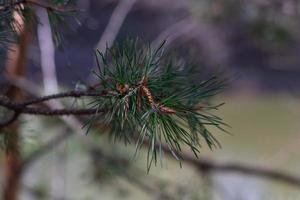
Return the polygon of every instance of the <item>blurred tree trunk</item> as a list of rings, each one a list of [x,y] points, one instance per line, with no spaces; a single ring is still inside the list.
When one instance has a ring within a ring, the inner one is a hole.
[[[3,194],[3,200],[16,200],[18,196],[19,186],[21,171],[21,156],[19,150],[19,126],[17,122],[15,122],[6,128],[7,132],[6,134],[7,142],[7,148],[5,156],[5,180]],[[6,67],[7,77],[11,80],[21,77],[25,76],[26,66],[26,51],[29,41],[31,33],[30,28],[30,24],[24,25],[21,18],[17,18],[20,24],[23,24],[23,29],[19,30],[19,34],[18,41],[10,46],[10,50],[8,51]],[[18,101],[22,99],[22,93],[20,89],[15,86],[11,85],[6,94],[11,100]]]

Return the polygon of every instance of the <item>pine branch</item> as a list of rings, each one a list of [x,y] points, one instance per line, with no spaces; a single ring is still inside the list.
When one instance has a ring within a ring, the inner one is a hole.
[[[34,104],[42,103],[46,101],[52,100],[53,99],[68,98],[72,97],[76,98],[83,97],[95,97],[104,96],[108,94],[109,94],[109,92],[103,91],[99,92],[93,91],[74,91],[76,90],[57,94],[49,95],[37,98],[24,102],[20,103],[25,106],[26,106]]]
[[[156,48],[146,45],[140,48],[137,41],[127,41],[120,45],[116,45],[111,48],[107,48],[104,54],[99,51],[96,53],[99,69],[95,73],[102,85],[100,86],[105,90],[111,90],[119,94],[109,99],[100,98],[94,101],[92,105],[101,108],[110,108],[97,119],[97,122],[108,124],[112,128],[110,132],[112,138],[118,139],[122,139],[126,142],[130,142],[134,135],[131,133],[137,133],[139,139],[136,146],[138,150],[142,142],[146,139],[150,142],[148,151],[147,166],[149,167],[158,160],[162,153],[160,148],[155,148],[156,144],[166,143],[173,152],[180,152],[182,144],[188,145],[193,152],[197,157],[200,146],[200,140],[203,139],[211,149],[221,146],[206,126],[214,126],[222,130],[226,124],[218,117],[208,112],[211,110],[217,110],[219,106],[212,106],[208,104],[209,98],[219,93],[225,87],[226,82],[217,76],[213,76],[206,80],[199,79],[204,72],[187,61],[185,65],[179,64],[172,58],[167,57],[163,50],[164,42]],[[91,119],[91,125],[96,120]],[[201,109],[199,112],[199,105],[201,105]]]
[[[69,92],[62,93],[36,98],[28,101],[20,102],[14,102],[4,96],[0,96],[0,106],[4,107],[9,110],[14,111],[14,114],[8,119],[0,123],[0,128],[5,127],[12,123],[17,119],[20,114],[43,115],[49,116],[68,115],[94,115],[99,113],[103,111],[103,110],[87,108],[88,109],[49,109],[39,108],[27,107],[28,105],[43,103],[50,100],[62,98],[73,97],[79,98],[80,97],[96,97],[103,96],[109,94],[109,92],[97,92],[91,91],[93,92],[85,91],[71,91]]]
[[[46,96],[23,102],[12,102],[4,96],[0,97],[0,105],[14,112],[17,116],[24,114],[53,116],[72,115],[89,115],[90,119],[85,126],[90,127],[96,122],[104,124],[111,127],[110,132],[111,137],[129,142],[137,135],[138,139],[136,146],[137,152],[144,140],[150,141],[148,152],[147,165],[149,170],[152,163],[156,163],[162,153],[160,148],[156,148],[157,144],[166,143],[176,159],[180,160],[175,152],[180,152],[182,144],[188,145],[196,157],[200,147],[200,139],[204,140],[211,149],[221,146],[206,126],[213,126],[223,130],[226,125],[220,118],[209,112],[211,110],[217,110],[220,105],[211,105],[207,103],[209,98],[217,94],[224,88],[225,82],[215,75],[206,80],[199,81],[199,77],[203,72],[194,68],[194,65],[188,63],[183,66],[179,65],[173,60],[165,57],[163,50],[163,42],[158,48],[154,49],[150,46],[138,47],[137,41],[128,41],[119,46],[116,45],[107,49],[105,55],[98,51],[96,53],[99,68],[98,72],[94,72],[99,81],[95,87],[91,87],[86,91],[74,91]],[[79,109],[49,109],[33,106],[48,101],[68,97],[76,98],[85,97],[90,97],[90,107]],[[15,121],[16,116],[7,122]]]
[[[42,115],[49,116],[72,115],[93,115],[98,114],[104,111],[103,109],[92,108],[80,109],[49,109],[34,107],[28,107],[28,105],[30,105],[44,102],[49,100],[54,99],[69,97],[96,96],[100,96],[104,94],[105,93],[85,92],[72,91],[70,92],[64,93],[46,96],[44,97],[34,99],[29,101],[21,102],[14,102],[10,100],[6,97],[4,96],[0,96],[0,106],[4,107],[9,110],[13,111],[15,113],[9,119],[1,123],[0,124],[0,128],[7,126],[16,120],[20,114]]]
[[[248,166],[237,163],[220,163],[213,161],[209,159],[200,158],[196,158],[187,153],[183,152],[175,152],[182,160],[183,162],[195,167],[197,169],[201,171],[209,171],[217,173],[234,173],[241,174],[247,176],[255,176],[259,178],[272,180],[290,185],[296,187],[300,187],[300,177],[283,172],[272,169],[264,168],[262,167]],[[58,134],[49,141],[43,145],[40,149],[36,151],[27,157],[23,162],[24,167],[22,169],[26,169],[40,157],[53,149],[58,144],[71,136],[70,132],[65,132],[61,134]],[[157,143],[155,148],[161,148],[165,152],[167,156],[173,157],[173,153],[167,145],[163,144],[160,147]],[[151,143],[145,140],[143,144],[147,149]],[[88,143],[86,147],[91,147],[96,148],[96,146]]]
[[[17,110],[19,106],[20,110],[21,109],[26,107],[27,106],[34,104],[44,103],[45,101],[54,100],[52,99],[68,98],[72,97],[76,98],[85,97],[101,97],[106,96],[114,93],[107,91],[103,91],[99,92],[93,91],[78,91],[74,90],[72,91],[61,93],[39,97],[29,100],[21,102],[14,102],[10,100],[6,97],[2,95],[0,95],[0,105],[9,109],[13,110]]]
[[[17,112],[21,112],[23,114],[37,115],[52,116],[72,115],[96,115],[105,111],[101,110],[102,109],[51,109],[53,110],[48,109],[36,108],[31,108],[25,107],[21,109],[22,110],[17,109]]]

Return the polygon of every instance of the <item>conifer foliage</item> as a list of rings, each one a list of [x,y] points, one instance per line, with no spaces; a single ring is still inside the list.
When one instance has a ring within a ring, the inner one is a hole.
[[[116,45],[111,48],[107,48],[104,54],[98,51],[96,53],[98,64],[98,70],[95,74],[99,81],[99,86],[97,90],[101,91],[105,90],[107,95],[95,98],[92,103],[93,109],[108,110],[97,118],[92,118],[91,123],[96,119],[111,126],[111,136],[117,139],[121,138],[129,142],[134,138],[138,138],[137,149],[145,140],[149,142],[148,157],[148,166],[160,156],[162,155],[160,145],[166,143],[176,158],[176,152],[180,152],[182,143],[188,145],[195,154],[199,153],[200,142],[203,138],[210,148],[219,146],[218,142],[207,127],[214,126],[221,129],[225,125],[220,118],[209,112],[217,109],[222,104],[214,106],[210,105],[208,99],[217,94],[225,87],[225,81],[214,75],[206,80],[199,80],[203,72],[201,68],[188,62],[184,64],[178,62],[171,56],[167,56],[164,52],[164,42],[157,48],[152,48],[149,44],[139,48],[138,41],[126,41],[120,45]]]
[[[200,79],[205,73],[203,69],[189,62],[177,62],[176,57],[164,51],[164,42],[158,47],[154,47],[150,44],[142,45],[140,40],[128,40],[120,44],[116,44],[104,52],[96,51],[98,70],[94,71],[97,81],[96,86],[89,87],[84,91],[75,91],[42,97],[25,102],[10,102],[5,96],[1,95],[0,106],[12,111],[15,115],[10,119],[4,119],[3,125],[7,125],[15,120],[22,114],[45,115],[51,116],[62,115],[90,115],[86,123],[88,130],[96,123],[104,124],[109,127],[110,136],[115,140],[120,140],[136,144],[136,152],[138,152],[142,144],[147,143],[148,149],[147,165],[149,170],[151,164],[163,156],[162,145],[166,144],[176,159],[181,160],[177,152],[182,151],[182,144],[187,145],[197,157],[203,140],[211,149],[220,145],[208,127],[216,127],[222,130],[226,124],[219,117],[212,114],[211,110],[217,110],[221,104],[213,106],[210,102],[210,98],[221,92],[227,82],[215,75],[210,76],[206,80]],[[23,18],[27,21],[38,23],[38,19],[34,13],[34,8],[39,7],[47,9],[55,41],[58,45],[62,41],[61,28],[62,24],[66,23],[66,17],[70,16],[74,17],[74,10],[67,5],[70,1],[57,0],[47,1],[25,0],[12,0],[10,1],[0,1],[0,18],[1,22],[0,33],[0,40],[2,47],[11,42],[16,42],[18,27],[15,15]],[[90,103],[86,108],[74,108],[74,110],[55,110],[40,108],[37,104],[53,99],[64,98],[66,97],[75,98],[84,97],[89,97]]]

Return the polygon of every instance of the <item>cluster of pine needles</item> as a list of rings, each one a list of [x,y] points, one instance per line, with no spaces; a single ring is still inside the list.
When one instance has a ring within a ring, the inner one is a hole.
[[[95,90],[106,91],[107,95],[96,97],[92,102],[90,107],[107,111],[98,115],[94,116],[88,121],[87,125],[91,125],[95,121],[103,123],[110,127],[110,136],[117,140],[124,140],[126,143],[136,141],[136,153],[145,142],[149,143],[147,162],[148,170],[153,162],[156,164],[158,159],[163,157],[162,144],[165,144],[173,154],[176,159],[180,160],[178,153],[182,151],[182,144],[186,144],[197,157],[201,145],[201,141],[204,140],[210,148],[219,147],[220,145],[208,128],[210,126],[216,127],[222,130],[226,125],[221,119],[210,112],[212,110],[216,110],[223,104],[215,105],[210,105],[210,98],[214,96],[224,89],[227,82],[215,75],[213,75],[205,80],[200,80],[204,73],[203,70],[195,65],[188,62],[177,62],[174,56],[168,56],[164,51],[164,41],[158,48],[154,48],[150,45],[140,46],[138,41],[128,41],[121,44],[108,48],[104,54],[96,50],[96,56],[99,70],[94,72],[99,82]]]

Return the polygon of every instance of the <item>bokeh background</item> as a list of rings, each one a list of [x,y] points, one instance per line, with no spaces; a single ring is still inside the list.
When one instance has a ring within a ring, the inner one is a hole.
[[[37,88],[42,88],[43,77],[41,57],[50,59],[54,58],[59,87],[64,89],[80,87],[93,82],[91,71],[95,66],[94,49],[99,48],[103,50],[107,42],[120,42],[127,38],[138,38],[155,45],[166,38],[166,48],[170,50],[175,49],[184,52],[191,50],[199,65],[211,71],[224,71],[224,76],[231,78],[227,89],[213,101],[217,103],[226,102],[217,113],[232,127],[227,130],[232,134],[227,134],[218,130],[213,131],[222,145],[221,149],[211,150],[204,145],[199,156],[223,163],[238,163],[249,166],[268,168],[299,176],[300,128],[300,56],[300,1],[296,0],[157,0],[78,0],[76,4],[81,11],[78,16],[81,25],[74,23],[64,34],[64,45],[56,48],[54,56],[47,57],[47,48],[40,48],[42,40],[47,45],[47,33],[37,30],[31,40],[28,58],[28,76]],[[142,151],[137,158],[133,159],[134,145],[125,147],[122,143],[111,143],[105,135],[93,130],[87,137],[91,137],[108,156],[102,156],[94,152],[87,152],[82,146],[79,138],[71,137],[59,144],[54,146],[53,150],[34,161],[23,177],[20,199],[24,200],[39,199],[105,200],[116,199],[136,199],[225,200],[275,200],[279,199],[292,200],[300,199],[300,188],[278,182],[236,173],[206,172],[201,173],[191,166],[183,162],[182,169],[175,159],[165,157],[163,165],[153,166],[148,176],[146,172],[146,153]],[[26,116],[22,120],[22,142],[20,146],[25,156],[38,149],[40,145],[58,133],[67,132],[65,125],[58,120]],[[0,156],[0,181],[3,176],[1,166],[1,151]]]

